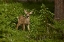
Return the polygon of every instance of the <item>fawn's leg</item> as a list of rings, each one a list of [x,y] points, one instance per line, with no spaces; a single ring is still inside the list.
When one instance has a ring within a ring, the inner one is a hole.
[[[25,24],[23,24],[23,30],[25,30]]]
[[[30,30],[29,25],[28,23],[27,27],[30,32]]]
[[[17,30],[20,24],[18,23],[16,28]]]

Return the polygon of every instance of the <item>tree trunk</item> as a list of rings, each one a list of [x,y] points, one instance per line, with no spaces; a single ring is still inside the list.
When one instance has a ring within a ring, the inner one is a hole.
[[[55,0],[55,18],[54,16],[55,20],[60,20],[64,19],[64,11],[63,4],[63,0]]]

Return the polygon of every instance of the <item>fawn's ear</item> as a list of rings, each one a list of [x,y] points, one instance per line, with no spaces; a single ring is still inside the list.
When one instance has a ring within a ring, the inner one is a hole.
[[[32,14],[34,12],[32,11],[28,14]]]
[[[24,9],[25,14],[27,14],[27,10]]]

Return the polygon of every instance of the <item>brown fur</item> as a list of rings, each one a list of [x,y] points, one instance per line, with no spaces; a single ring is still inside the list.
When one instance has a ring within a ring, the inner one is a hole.
[[[27,16],[19,16],[17,26],[16,30],[17,28],[18,30],[18,28],[22,23],[23,27],[22,25],[23,29],[24,30],[25,30],[25,26],[27,23],[27,27],[29,31],[30,30],[29,26],[30,22],[30,13],[31,15],[33,11],[29,12],[28,13],[25,9],[24,11],[26,15]]]

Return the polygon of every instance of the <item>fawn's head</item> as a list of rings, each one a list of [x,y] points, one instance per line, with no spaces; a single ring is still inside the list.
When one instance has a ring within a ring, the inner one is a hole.
[[[32,14],[33,11],[29,12],[26,12],[28,11],[24,9],[24,11],[27,17],[31,16],[29,15]]]

